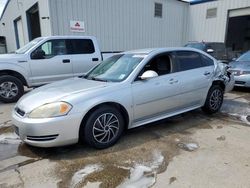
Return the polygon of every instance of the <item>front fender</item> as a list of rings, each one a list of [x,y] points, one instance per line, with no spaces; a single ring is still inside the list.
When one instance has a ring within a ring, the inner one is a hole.
[[[0,73],[3,72],[8,71],[15,72],[23,76],[26,81],[26,82],[28,85],[29,87],[31,83],[31,82],[29,78],[29,72],[22,66],[17,64],[11,63],[4,63],[0,62]]]

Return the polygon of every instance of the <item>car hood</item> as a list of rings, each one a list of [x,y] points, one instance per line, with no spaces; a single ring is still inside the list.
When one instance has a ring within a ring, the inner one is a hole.
[[[232,62],[229,64],[231,70],[232,69],[250,69],[250,62],[248,61],[236,61]]]
[[[49,103],[59,101],[64,101],[64,100],[67,96],[71,96],[75,94],[82,93],[86,93],[92,92],[99,89],[104,88],[112,84],[112,83],[103,82],[84,79],[82,78],[72,78],[65,80],[56,82],[37,88],[23,96],[18,102],[16,106],[27,113],[31,112],[31,111],[40,106]]]
[[[11,63],[21,61],[25,61],[26,59],[26,55],[24,54],[19,54],[11,53],[9,54],[1,54],[0,57],[0,63]]]

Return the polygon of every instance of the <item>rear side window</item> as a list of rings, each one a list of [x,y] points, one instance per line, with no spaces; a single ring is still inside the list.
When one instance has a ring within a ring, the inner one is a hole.
[[[201,58],[203,66],[213,66],[214,65],[214,61],[210,58],[202,54],[201,53]]]
[[[199,68],[203,66],[202,63],[201,58],[199,53],[190,51],[177,51],[176,54],[176,62],[178,65],[178,71],[184,71],[192,69]]]
[[[68,54],[91,54],[95,52],[94,44],[93,44],[92,40],[88,39],[68,39],[67,42]]]

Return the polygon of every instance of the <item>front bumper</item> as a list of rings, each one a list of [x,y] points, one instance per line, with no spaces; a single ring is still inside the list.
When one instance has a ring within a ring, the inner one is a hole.
[[[236,76],[235,74],[234,78],[235,76],[235,86],[244,87],[250,87],[250,74],[246,74],[248,75],[242,75]]]
[[[19,135],[21,140],[28,144],[33,146],[44,147],[53,147],[67,145],[77,143],[79,138],[79,130],[82,119],[82,115],[80,113],[74,114],[58,117],[53,118],[33,119],[26,117],[22,117],[13,110],[12,115],[12,121],[15,127],[15,132]]]

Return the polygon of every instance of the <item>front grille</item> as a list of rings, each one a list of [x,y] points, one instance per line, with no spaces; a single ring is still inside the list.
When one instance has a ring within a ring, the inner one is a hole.
[[[25,112],[19,108],[17,108],[19,107],[15,108],[15,110],[20,116],[24,116],[25,114]]]
[[[235,84],[237,84],[243,85],[247,82],[241,81],[235,81]]]
[[[58,136],[58,134],[54,135],[50,135],[42,136],[27,136],[27,140],[36,141],[50,141],[56,139]]]

